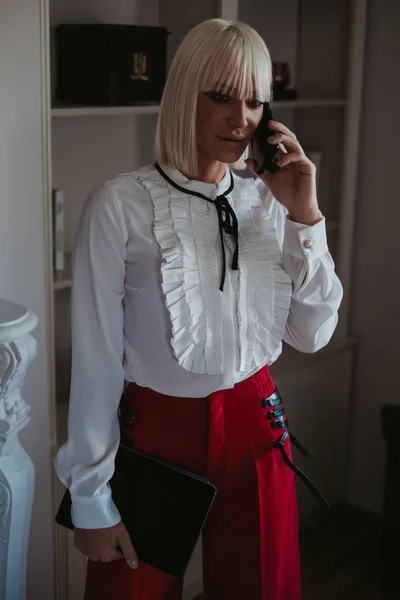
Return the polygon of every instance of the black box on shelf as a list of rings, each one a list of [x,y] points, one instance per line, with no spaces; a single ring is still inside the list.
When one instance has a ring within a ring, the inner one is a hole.
[[[163,27],[142,26],[111,24],[60,24],[56,28],[56,102],[60,104],[106,106],[147,104],[158,103],[161,98],[166,78],[166,63],[168,30]]]

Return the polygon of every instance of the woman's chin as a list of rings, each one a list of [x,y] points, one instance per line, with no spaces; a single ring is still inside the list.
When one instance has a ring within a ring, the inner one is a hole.
[[[219,152],[217,157],[216,158],[217,161],[227,164],[232,164],[236,162],[242,157],[244,152],[241,150],[242,151],[234,150],[234,149],[230,151]]]

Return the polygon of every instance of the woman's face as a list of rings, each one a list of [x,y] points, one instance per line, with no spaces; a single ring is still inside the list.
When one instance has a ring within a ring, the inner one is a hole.
[[[225,163],[234,163],[240,158],[249,143],[254,132],[262,116],[263,106],[257,99],[238,99],[234,91],[230,96],[216,92],[203,92],[199,94],[197,116],[197,146],[199,153],[209,160]]]

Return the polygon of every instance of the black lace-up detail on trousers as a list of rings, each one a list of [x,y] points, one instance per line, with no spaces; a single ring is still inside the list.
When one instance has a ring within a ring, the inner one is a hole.
[[[273,446],[278,449],[281,453],[284,461],[304,483],[323,506],[329,508],[329,504],[322,494],[314,484],[308,477],[289,457],[284,446],[285,440],[289,437],[292,443],[299,451],[302,455],[308,458],[308,453],[293,435],[289,433],[288,422],[279,393],[277,389],[273,394],[266,399],[261,400],[261,407],[271,409],[266,416],[269,421],[271,429],[283,429],[282,435],[274,442]]]

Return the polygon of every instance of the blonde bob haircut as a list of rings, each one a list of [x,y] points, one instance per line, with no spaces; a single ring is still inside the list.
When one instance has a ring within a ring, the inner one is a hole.
[[[196,122],[198,97],[201,92],[216,91],[229,94],[234,88],[238,98],[251,99],[255,98],[261,102],[270,102],[272,83],[272,66],[269,52],[264,42],[257,32],[247,24],[216,19],[212,19],[201,23],[189,32],[179,46],[172,62],[162,97],[155,142],[155,157],[157,161],[178,170],[187,176],[196,176],[198,166],[196,136]],[[248,151],[247,149],[239,160],[230,167],[236,169],[244,169]]]

